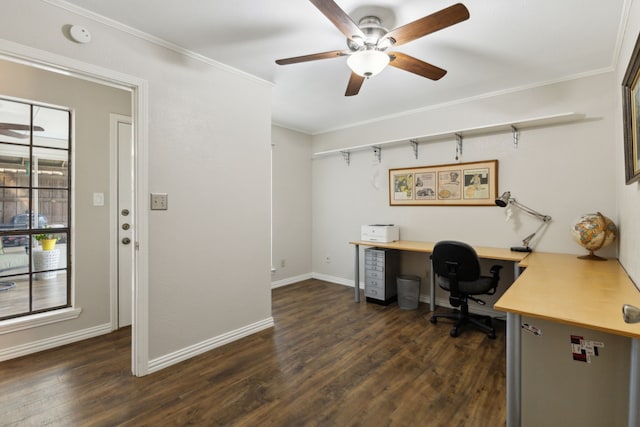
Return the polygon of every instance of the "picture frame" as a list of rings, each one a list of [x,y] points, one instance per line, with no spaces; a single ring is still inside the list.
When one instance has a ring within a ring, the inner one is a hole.
[[[416,167],[389,169],[389,205],[394,206],[494,206],[498,188],[498,160],[488,160],[486,161],[461,163]]]
[[[624,141],[625,177],[625,181],[627,185],[640,180],[640,152],[638,148],[640,137],[640,35],[639,35],[632,53],[631,58],[622,82]]]

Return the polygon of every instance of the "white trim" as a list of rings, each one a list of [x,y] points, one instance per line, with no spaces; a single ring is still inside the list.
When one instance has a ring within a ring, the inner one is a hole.
[[[352,280],[316,273],[312,273],[312,278],[329,282],[350,287],[354,287],[354,281]],[[494,310],[489,306],[484,306],[477,304],[473,305],[473,313],[495,317],[504,317],[504,313],[499,311]],[[454,308],[449,304],[448,297],[436,297],[436,306],[443,308]],[[421,292],[419,300],[424,303],[429,303],[429,295]],[[360,289],[364,289],[364,282],[360,282]]]
[[[312,278],[329,282],[334,283],[345,286],[354,287],[354,281],[349,279],[340,278],[340,277],[326,275],[318,273],[312,272],[311,274]],[[360,285],[360,289],[364,289],[364,284],[363,281]]]
[[[214,60],[210,58],[170,42],[121,23],[110,18],[106,17],[63,0],[41,0],[72,13],[100,23],[135,37],[165,48],[185,56],[251,80],[273,88],[275,84],[266,80]]]
[[[342,126],[322,130],[310,133],[304,132],[313,136],[325,134],[359,127],[388,120],[407,117],[412,115],[468,103],[524,91],[584,78],[608,73],[614,71],[614,67],[610,66],[604,68],[580,73],[556,79],[548,80],[485,93],[468,97],[426,106],[410,110],[400,112],[352,123]]]
[[[306,280],[313,278],[312,274],[311,273],[307,273],[307,274],[296,276],[275,281],[271,283],[271,288],[273,289]]]
[[[7,360],[35,353],[68,344],[110,333],[112,328],[109,323],[98,326],[53,337],[5,349],[0,351],[0,361]]]
[[[49,324],[78,318],[82,310],[81,308],[74,307],[76,308],[67,308],[41,313],[0,321],[0,335],[11,333],[22,330],[38,327]]]
[[[149,374],[178,363],[219,347],[274,326],[274,321],[272,316],[263,320],[223,334],[184,348],[174,352],[149,361]]]
[[[136,221],[137,225],[135,241],[138,248],[134,265],[135,273],[133,286],[132,369],[134,375],[142,376],[148,373],[148,257],[147,253],[148,217],[145,201],[148,190],[148,82],[140,78],[63,56],[0,39],[0,57],[10,60],[44,68],[56,72],[70,75],[114,87],[118,87],[132,92],[132,117],[134,125],[135,165],[136,169],[135,183],[136,203]]]

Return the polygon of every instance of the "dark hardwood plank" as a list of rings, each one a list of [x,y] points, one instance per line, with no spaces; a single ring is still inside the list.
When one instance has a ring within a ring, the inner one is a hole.
[[[401,310],[395,304],[387,307],[352,301],[352,289],[316,280],[308,280],[273,291],[274,328],[253,335],[143,378],[136,378],[130,375],[130,331],[126,329],[71,345],[0,363],[0,392],[4,398],[0,410],[0,425],[79,425],[102,426],[125,425],[296,426],[496,426],[505,425],[505,342],[502,322],[498,322],[498,339],[490,340],[482,332],[466,330],[457,338],[450,338],[448,323],[429,324],[428,305],[421,304],[418,310]]]

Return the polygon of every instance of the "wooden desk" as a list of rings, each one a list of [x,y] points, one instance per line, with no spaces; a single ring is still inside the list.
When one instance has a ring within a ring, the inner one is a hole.
[[[431,254],[435,245],[435,242],[406,241],[401,240],[388,243],[383,243],[364,241],[353,241],[348,243],[355,245],[354,286],[355,302],[360,302],[359,265],[360,254],[359,251],[359,246],[367,246],[392,249],[415,252],[421,252]],[[508,249],[487,247],[473,246],[480,258],[498,260],[510,261],[514,263],[514,278],[518,277],[520,273],[519,263],[530,254],[526,252],[514,252]],[[435,279],[433,273],[433,269],[431,266],[430,271],[430,310],[435,311]]]
[[[507,427],[520,426],[521,410],[521,315],[529,316],[624,336],[632,338],[628,426],[640,426],[640,329],[640,324],[627,324],[622,320],[622,304],[631,304],[640,307],[640,294],[617,260],[597,261],[580,260],[574,255],[563,254],[533,253],[521,263],[527,269],[494,305],[495,309],[507,312]]]

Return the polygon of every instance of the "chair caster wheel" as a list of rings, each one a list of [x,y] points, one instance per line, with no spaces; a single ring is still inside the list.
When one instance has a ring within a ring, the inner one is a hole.
[[[455,327],[450,330],[450,336],[453,337],[457,337],[459,334],[458,330]]]
[[[489,333],[488,334],[488,338],[492,339],[496,339],[496,335],[495,332],[491,332]]]
[[[432,316],[430,319],[430,322],[433,324],[437,324],[437,318]]]

